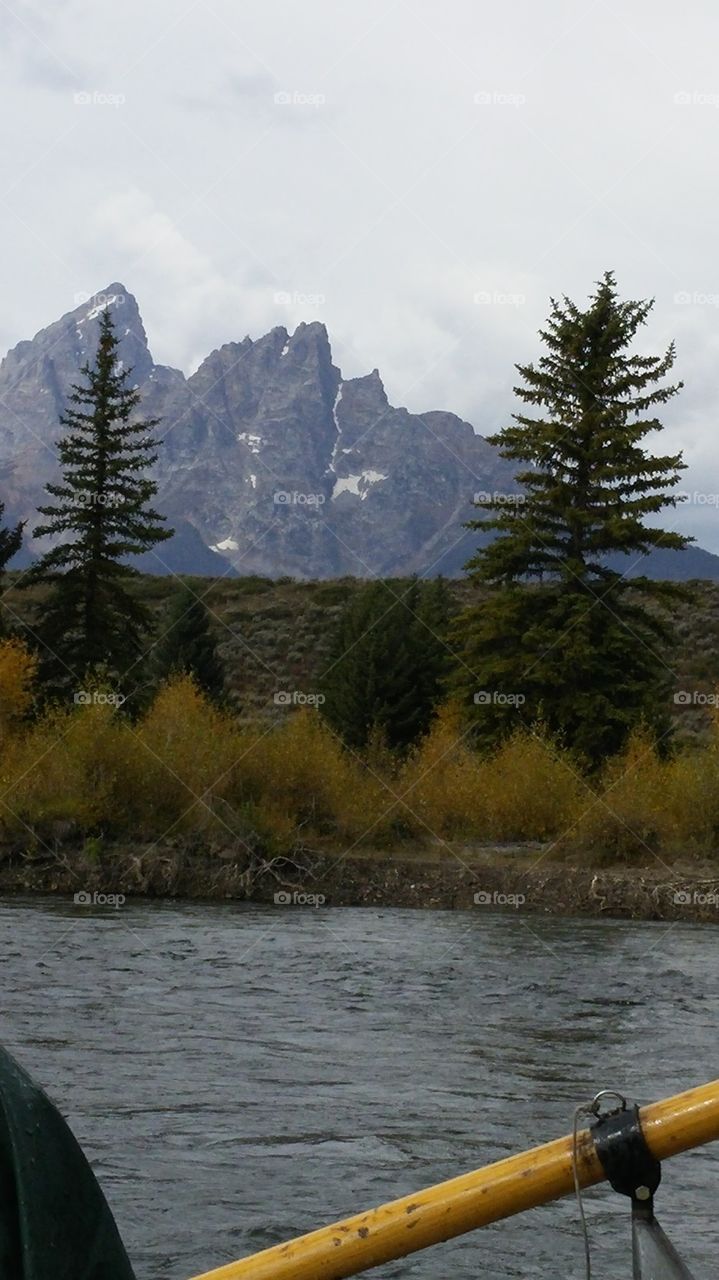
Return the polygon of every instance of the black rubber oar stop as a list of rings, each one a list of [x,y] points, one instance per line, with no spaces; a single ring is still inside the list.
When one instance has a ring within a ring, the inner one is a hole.
[[[609,1113],[600,1117],[591,1129],[596,1151],[607,1178],[614,1190],[631,1198],[633,1202],[650,1207],[653,1196],[661,1181],[661,1165],[649,1149],[641,1127],[639,1109],[636,1104]]]

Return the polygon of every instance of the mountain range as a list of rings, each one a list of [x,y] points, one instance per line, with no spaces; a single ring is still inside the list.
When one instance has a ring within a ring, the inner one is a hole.
[[[110,306],[120,342],[119,355],[140,390],[142,416],[160,418],[156,505],[175,529],[175,536],[135,562],[147,572],[311,578],[446,574],[456,576],[481,539],[462,525],[476,514],[472,504],[476,494],[516,492],[512,466],[467,422],[451,412],[435,410],[419,414],[390,405],[378,370],[347,380],[333,362],[327,329],[320,322],[302,323],[291,333],[280,325],[260,338],[228,343],[211,352],[191,376],[153,361],[137,302],[121,283],[114,283],[10,351],[0,365],[0,497],[6,504],[5,520],[27,520],[25,545],[13,564],[21,568],[43,548],[31,535],[46,484],[58,477],[58,420],[81,365],[95,356],[100,311]],[[626,559],[620,567],[655,577],[719,579],[719,557],[693,547],[681,552],[657,550],[636,565]]]

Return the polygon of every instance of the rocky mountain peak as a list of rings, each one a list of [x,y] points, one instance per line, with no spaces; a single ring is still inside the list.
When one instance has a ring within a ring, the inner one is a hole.
[[[110,311],[119,341],[119,356],[125,367],[132,369],[133,380],[139,384],[150,374],[154,366],[144,325],[136,298],[120,282],[115,282],[99,293],[91,297],[73,313],[77,335],[90,358],[96,347],[100,318],[105,309]]]

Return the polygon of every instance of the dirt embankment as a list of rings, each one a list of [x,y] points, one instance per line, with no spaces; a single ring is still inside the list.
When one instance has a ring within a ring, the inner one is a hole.
[[[513,910],[521,913],[599,916],[654,920],[681,920],[719,923],[719,872],[715,866],[688,862],[679,865],[590,867],[555,861],[539,846],[381,851],[349,856],[304,849],[286,857],[255,861],[251,866],[237,858],[236,851],[206,848],[175,842],[143,848],[114,845],[88,851],[64,849],[56,853],[6,849],[0,852],[0,893],[55,894],[111,906],[132,896],[220,901],[241,900],[306,907],[371,905],[437,909]]]

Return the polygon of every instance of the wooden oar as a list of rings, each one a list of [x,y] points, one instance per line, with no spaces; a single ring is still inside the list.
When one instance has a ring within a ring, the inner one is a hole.
[[[296,1238],[200,1275],[193,1280],[340,1280],[363,1271],[561,1197],[574,1190],[572,1134]],[[650,1151],[659,1161],[719,1138],[719,1080],[643,1107],[640,1113],[641,1128]],[[589,1187],[606,1178],[589,1131],[584,1128],[577,1136],[577,1169],[580,1186]]]

